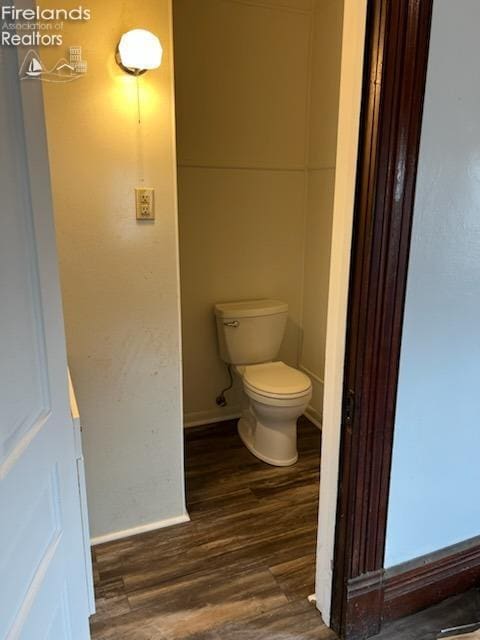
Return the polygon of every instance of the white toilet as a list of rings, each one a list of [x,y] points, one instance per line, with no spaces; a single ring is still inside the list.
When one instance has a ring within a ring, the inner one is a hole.
[[[277,300],[262,299],[249,301],[215,304],[215,312],[221,359],[227,363],[233,365],[235,373],[241,377],[244,391],[244,405],[238,425],[238,432],[244,444],[256,457],[269,464],[279,466],[290,466],[298,460],[297,443],[297,420],[307,407],[312,395],[312,385],[307,375],[275,359],[278,354],[285,331],[289,305]]]

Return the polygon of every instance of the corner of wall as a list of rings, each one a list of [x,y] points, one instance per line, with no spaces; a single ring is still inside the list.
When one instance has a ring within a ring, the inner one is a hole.
[[[361,97],[362,91],[364,46],[367,4],[367,0],[344,0],[340,88],[333,224],[328,303],[327,333],[322,451],[318,529],[316,581],[317,605],[326,624],[330,623],[333,560],[336,517],[342,398],[350,256],[353,218]]]

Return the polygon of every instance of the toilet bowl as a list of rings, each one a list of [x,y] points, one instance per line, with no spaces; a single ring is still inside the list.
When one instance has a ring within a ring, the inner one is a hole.
[[[291,466],[298,460],[297,443],[297,420],[307,407],[312,395],[312,387],[310,379],[303,373],[280,361],[236,368],[242,379],[244,395],[244,407],[238,425],[238,432],[245,446],[259,459],[269,464],[277,466]]]
[[[240,377],[243,388],[243,402],[242,415],[238,424],[239,435],[246,447],[259,459],[272,465],[287,466],[294,464],[298,459],[297,446],[297,419],[306,410],[312,395],[311,381],[304,373],[276,359],[285,333],[289,305],[279,300],[262,299],[215,304],[215,313],[221,360],[232,366],[236,374]]]

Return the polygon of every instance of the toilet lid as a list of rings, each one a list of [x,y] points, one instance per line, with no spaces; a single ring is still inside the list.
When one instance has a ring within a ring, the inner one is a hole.
[[[276,396],[282,395],[289,396],[302,394],[310,390],[311,386],[311,382],[307,375],[300,371],[289,366],[282,362],[273,362],[269,363],[246,366],[243,377],[244,384],[248,387],[260,394]]]

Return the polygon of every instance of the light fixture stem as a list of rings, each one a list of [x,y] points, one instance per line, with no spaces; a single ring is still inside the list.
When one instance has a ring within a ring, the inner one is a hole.
[[[137,106],[138,120],[138,124],[141,124],[141,115],[140,96],[140,92],[139,75],[136,75],[136,81],[137,101]]]
[[[137,100],[138,126],[137,124],[137,160],[138,180],[138,184],[144,184],[144,168],[143,145],[142,133],[141,118],[141,111],[140,90],[139,77],[137,74],[136,78]]]

